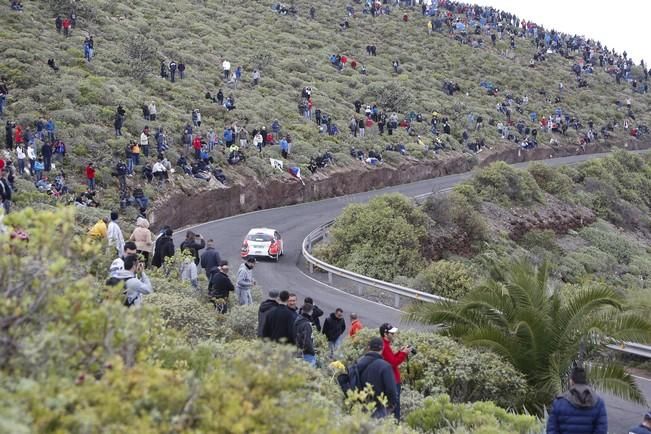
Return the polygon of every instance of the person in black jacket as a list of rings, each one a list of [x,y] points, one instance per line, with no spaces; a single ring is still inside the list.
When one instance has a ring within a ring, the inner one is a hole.
[[[199,265],[200,262],[199,251],[204,248],[206,244],[204,239],[202,235],[193,233],[192,231],[186,231],[186,239],[182,242],[180,247],[181,251],[187,250],[193,255],[195,264]]]
[[[294,339],[293,328],[296,317],[295,313],[287,307],[287,302],[289,298],[289,292],[284,290],[279,293],[279,306],[269,312],[265,317],[262,334],[264,338],[268,338],[277,342],[294,344]]]
[[[167,228],[163,234],[157,239],[155,245],[155,249],[152,260],[152,266],[160,267],[165,263],[165,258],[169,257],[173,257],[175,252],[174,243],[172,239],[173,232],[171,228]]]
[[[324,322],[322,330],[328,341],[329,350],[331,358],[334,358],[335,352],[339,347],[341,345],[346,327],[344,318],[343,317],[343,311],[341,308],[337,308]]]
[[[201,255],[200,260],[200,264],[206,273],[206,277],[210,280],[212,273],[216,267],[218,267],[221,262],[220,256],[218,252],[214,247],[214,241],[211,239],[209,239],[206,244],[206,249]]]
[[[360,373],[360,383],[363,385],[370,384],[375,392],[375,396],[378,397],[383,394],[388,399],[388,406],[386,407],[376,398],[376,407],[372,416],[375,418],[382,418],[387,416],[392,413],[391,408],[394,407],[397,401],[397,386],[391,365],[382,358],[383,343],[382,339],[378,337],[373,337],[369,343],[369,351],[361,358],[357,362],[357,366]]]
[[[309,363],[312,367],[316,367],[316,355],[313,342],[312,317],[311,315],[313,307],[311,304],[306,302],[300,310],[301,312],[296,319],[294,323],[294,340],[297,346],[302,353],[303,360]]]
[[[261,303],[259,308],[258,315],[258,324],[257,337],[263,337],[263,327],[265,323],[265,319],[267,314],[272,310],[279,306],[278,300],[279,292],[272,289],[269,293],[269,298]]]
[[[228,310],[228,303],[229,293],[234,291],[234,286],[228,275],[229,267],[228,261],[221,260],[216,270],[212,271],[209,283],[208,294],[216,309],[220,313],[225,314]]]
[[[307,297],[304,299],[304,303],[308,303],[312,305],[311,321],[314,326],[318,332],[322,331],[320,318],[324,313],[319,307],[315,305],[313,300],[311,297]],[[302,310],[299,310],[299,314],[303,314]]]

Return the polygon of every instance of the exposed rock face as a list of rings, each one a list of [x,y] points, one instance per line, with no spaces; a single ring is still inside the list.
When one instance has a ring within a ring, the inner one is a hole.
[[[570,146],[552,149],[544,146],[528,151],[513,149],[498,151],[487,151],[479,154],[479,160],[465,153],[436,160],[419,160],[409,157],[402,159],[398,165],[384,164],[375,168],[363,165],[340,168],[335,167],[305,179],[305,186],[289,175],[279,179],[259,180],[251,179],[246,182],[238,182],[226,187],[211,182],[199,189],[181,188],[153,207],[150,217],[153,229],[157,229],[165,224],[176,228],[257,210],[318,200],[360,192],[468,171],[478,164],[483,166],[499,160],[512,163],[572,155],[576,154],[576,146]],[[609,149],[602,147],[594,147],[589,152],[603,152]],[[637,142],[638,147],[645,148],[651,144]]]

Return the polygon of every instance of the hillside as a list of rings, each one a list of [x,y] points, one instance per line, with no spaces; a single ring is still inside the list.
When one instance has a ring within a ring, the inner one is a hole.
[[[58,136],[69,146],[64,166],[71,189],[78,192],[84,189],[84,166],[91,160],[96,161],[99,198],[105,209],[118,206],[117,180],[111,175],[129,140],[137,140],[145,124],[153,131],[162,126],[166,132],[169,149],[165,154],[174,165],[181,151],[191,155],[192,149],[182,144],[182,131],[196,108],[204,115],[199,131],[205,139],[209,127],[221,137],[226,126],[245,125],[250,133],[279,119],[283,134],[291,134],[293,144],[288,159],[283,159],[278,146],[244,150],[246,161],[232,167],[219,146],[211,154],[215,165],[224,169],[228,185],[289,176],[270,167],[269,157],[302,169],[303,178],[310,182],[309,158],[331,151],[337,167],[357,167],[361,164],[350,157],[350,147],[381,152],[389,165],[409,160],[445,160],[473,152],[473,144],[483,140],[491,148],[478,155],[480,160],[500,150],[518,149],[529,128],[536,128],[539,147],[556,141],[550,152],[569,144],[572,153],[591,126],[598,138],[586,147],[619,145],[640,146],[628,129],[649,123],[649,95],[633,92],[632,83],[622,79],[620,84],[596,62],[593,73],[581,74],[589,86],[580,88],[571,67],[581,58],[581,52],[568,52],[568,59],[555,52],[529,66],[537,50],[531,38],[515,37],[512,50],[508,33],[492,47],[489,28],[481,36],[483,47],[472,48],[477,35],[449,33],[445,23],[430,36],[420,9],[396,9],[376,17],[362,13],[362,6],[354,3],[355,15],[348,17],[349,29],[341,30],[340,25],[346,18],[347,2],[335,1],[315,5],[315,19],[309,18],[310,1],[296,1],[297,16],[277,14],[266,1],[234,2],[201,1],[157,2],[130,2],[49,0],[26,2],[24,12],[4,11],[1,17],[0,46],[4,54],[0,72],[9,89],[5,117],[33,130],[38,117],[55,120]],[[377,107],[389,115],[395,110],[400,121],[411,112],[423,115],[423,122],[414,122],[411,137],[405,128],[398,128],[393,135],[379,136],[377,125],[367,128],[366,138],[352,138],[348,128],[356,100]],[[303,87],[312,87],[313,109],[327,113],[340,130],[339,135],[320,134],[315,122],[304,120],[297,108]],[[570,122],[566,135],[542,131],[538,121],[553,114],[558,107]],[[160,63],[172,60],[186,65],[186,78],[173,82],[160,77]],[[54,16],[68,14],[74,4],[78,21],[69,38],[56,32]],[[235,89],[223,81],[222,60],[243,68],[242,82]],[[206,91],[214,96],[219,88],[235,99],[236,109],[229,111],[205,98]],[[126,110],[122,137],[115,137],[113,122],[118,104]],[[158,120],[145,121],[140,106],[153,101],[157,104]],[[95,55],[91,62],[84,61],[83,41],[87,35],[93,35]],[[329,60],[331,54],[348,56],[349,62],[339,73]],[[503,140],[496,124],[507,122],[507,107],[513,124]],[[439,7],[435,22],[444,20],[447,13],[465,20],[465,15]],[[143,189],[152,200],[160,196],[161,188],[149,183]],[[434,111],[438,114],[440,136],[434,136],[429,130]],[[385,151],[386,146],[404,144],[409,156]],[[456,82],[461,90],[451,96],[443,89],[446,81]],[[644,74],[636,65],[630,74],[643,86]],[[188,178],[185,189],[197,189],[206,183]],[[254,87],[250,74],[258,67],[261,73],[260,84]],[[179,175],[164,189],[167,194],[178,189]],[[447,146],[439,154],[434,153],[436,137]],[[351,68],[352,60],[366,68],[367,75]],[[59,68],[56,73],[46,64],[48,58],[54,58]],[[499,89],[496,95],[488,95],[487,86],[486,81]],[[450,134],[443,134],[443,118],[449,118]],[[31,194],[18,203],[28,204],[41,195]],[[601,128],[611,125],[610,138],[604,140]],[[366,46],[375,45],[377,56],[367,55]],[[34,187],[20,182],[19,191],[29,192]],[[476,130],[476,118],[483,117],[483,128]],[[131,191],[139,177],[126,180]],[[399,60],[398,74],[392,69],[392,61]],[[523,134],[517,133],[517,122],[523,122]],[[630,98],[632,111],[628,114],[625,101]],[[506,102],[511,104],[498,112],[497,105]],[[530,112],[537,112],[537,122],[531,122]],[[318,171],[327,176],[331,168]],[[512,27],[504,20],[505,29]]]

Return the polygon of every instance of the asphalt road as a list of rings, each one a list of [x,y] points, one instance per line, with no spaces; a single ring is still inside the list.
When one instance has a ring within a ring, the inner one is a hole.
[[[302,240],[316,227],[337,217],[345,206],[352,203],[365,202],[377,195],[394,192],[417,198],[449,188],[473,175],[468,172],[341,197],[258,211],[217,220],[187,228],[199,233],[207,239],[213,238],[223,259],[228,259],[234,272],[241,262],[239,252],[243,238],[251,227],[269,227],[278,230],[284,238],[285,256],[278,262],[259,260],[254,271],[254,277],[265,292],[272,289],[286,289],[299,295],[299,305],[304,297],[310,296],[327,315],[337,307],[341,307],[346,313],[356,312],[364,325],[374,327],[384,322],[389,322],[399,327],[410,327],[401,320],[401,311],[354,296],[320,282],[306,275],[299,267]],[[640,416],[644,414],[646,408],[613,398],[607,398],[611,433],[627,433],[626,429],[639,422]],[[592,154],[545,160],[545,164],[556,166],[577,163],[602,156],[607,154]],[[651,385],[649,381],[639,380],[647,398],[651,396]],[[175,237],[175,245],[179,245],[185,235],[182,229]],[[520,163],[515,167],[525,167],[530,163]]]

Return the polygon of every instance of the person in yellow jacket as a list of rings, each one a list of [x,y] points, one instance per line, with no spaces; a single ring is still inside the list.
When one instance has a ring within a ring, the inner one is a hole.
[[[98,240],[106,239],[107,235],[107,228],[108,218],[104,217],[96,222],[91,228],[88,232],[88,235],[92,238]]]
[[[428,32],[429,36],[430,34],[431,36],[433,29],[432,21],[430,19],[427,24]]]
[[[141,145],[134,141],[134,144],[131,150],[133,157],[134,164],[135,166],[139,165],[139,160],[141,152]]]

